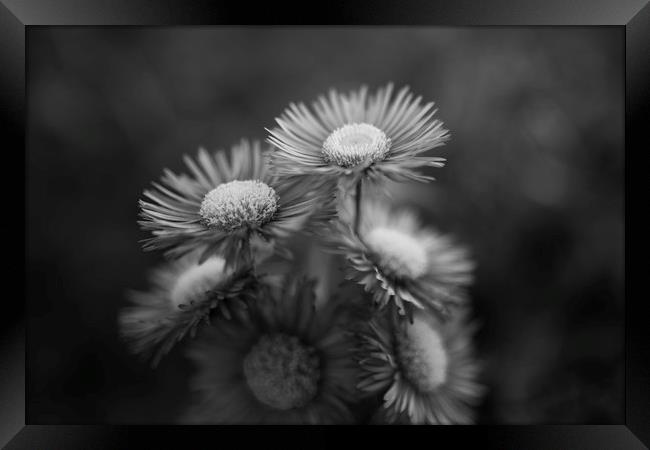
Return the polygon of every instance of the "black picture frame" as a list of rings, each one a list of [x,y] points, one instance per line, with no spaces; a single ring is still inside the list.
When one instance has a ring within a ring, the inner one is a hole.
[[[3,234],[12,242],[18,242],[17,235],[27,239],[14,211],[24,211],[24,198],[16,194],[16,181],[8,175],[16,172],[15,165],[5,158],[16,157],[18,166],[24,164],[25,133],[25,68],[26,34],[28,27],[44,25],[209,25],[246,24],[262,20],[268,24],[330,24],[482,26],[530,26],[545,25],[617,26],[625,29],[625,105],[626,199],[634,192],[644,192],[639,182],[642,162],[631,163],[633,158],[641,159],[650,148],[646,122],[650,89],[650,7],[645,0],[574,0],[570,1],[496,0],[486,3],[471,0],[349,3],[333,1],[305,8],[305,17],[298,18],[288,13],[296,9],[269,5],[254,14],[252,5],[235,5],[210,1],[92,0],[1,0],[0,5],[0,109],[6,169],[2,181],[5,195]],[[89,449],[135,448],[137,444],[149,448],[167,448],[199,441],[217,445],[225,439],[249,440],[272,439],[284,446],[295,442],[299,445],[339,445],[341,432],[351,437],[349,444],[373,445],[376,441],[387,444],[426,440],[432,445],[447,441],[455,446],[479,445],[483,448],[555,449],[568,448],[638,449],[650,446],[650,338],[646,324],[649,308],[646,296],[632,292],[632,279],[636,288],[643,287],[629,262],[632,254],[641,252],[640,239],[642,232],[635,232],[636,245],[630,246],[631,220],[626,216],[626,243],[625,423],[618,425],[549,425],[449,427],[229,427],[33,425],[25,423],[25,352],[26,306],[5,288],[5,300],[0,318],[4,336],[0,344],[2,399],[0,403],[0,444],[7,444],[6,449]],[[4,255],[1,272],[6,286],[18,279],[19,261],[24,261],[24,246],[14,258]],[[634,220],[637,230],[641,230],[646,219]],[[626,214],[630,216],[632,203],[627,202]]]

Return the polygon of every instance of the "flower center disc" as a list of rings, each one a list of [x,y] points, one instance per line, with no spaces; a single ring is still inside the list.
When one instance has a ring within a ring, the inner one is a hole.
[[[448,356],[441,335],[428,321],[416,315],[412,324],[407,324],[405,332],[398,333],[397,345],[398,357],[405,375],[417,388],[424,392],[431,392],[447,381]]]
[[[244,359],[244,373],[249,387],[259,401],[273,408],[281,410],[287,410],[304,406],[316,396],[318,388],[318,382],[320,377],[319,360],[314,349],[301,343],[297,337],[283,334],[263,335]]]
[[[216,287],[228,276],[224,270],[225,262],[223,258],[215,256],[207,260],[202,265],[192,265],[179,275],[171,289],[169,297],[173,305],[177,307],[182,304],[188,304],[192,301],[201,301],[205,298],[206,292]]]
[[[364,123],[354,124],[347,124],[335,130],[328,136],[323,145],[322,152],[324,158],[327,163],[333,163],[342,167],[349,168],[357,166],[363,163],[371,163],[385,158],[389,151],[391,142],[384,132],[372,125]]]
[[[390,274],[398,277],[411,278],[417,278],[425,273],[427,268],[427,255],[422,245],[413,237],[401,231],[389,228],[382,227],[378,227],[371,230],[365,238],[366,243],[375,254],[382,269]]]
[[[205,225],[225,231],[233,231],[245,226],[259,226],[269,221],[277,210],[279,198],[273,188],[258,180],[234,180],[220,185],[206,194],[202,202],[199,213]]]

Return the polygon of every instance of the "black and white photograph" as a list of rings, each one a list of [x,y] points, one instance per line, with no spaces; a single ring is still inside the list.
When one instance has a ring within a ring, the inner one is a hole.
[[[554,426],[562,434],[576,426],[593,426],[590,447],[541,437],[564,448],[646,448],[632,433],[620,445],[601,428],[642,423],[647,392],[642,331],[631,330],[631,314],[637,330],[644,311],[630,306],[626,185],[630,180],[631,86],[638,86],[630,61],[650,39],[633,40],[625,26],[545,25],[235,25],[40,25],[24,28],[24,244],[25,289],[24,326],[24,424],[42,426],[119,426],[206,426],[259,426],[263,430],[287,426],[378,426],[410,439],[422,430],[517,426]],[[514,439],[485,442],[487,447],[543,448]],[[0,354],[23,353],[4,339]],[[5,394],[18,396],[7,369]],[[124,448],[110,438],[102,448]],[[27,448],[26,439],[7,448]]]
[[[454,424],[617,423],[623,418],[623,116],[622,31],[611,28],[531,29],[228,27],[157,29],[37,29],[30,33],[27,156],[28,170],[29,268],[32,273],[33,349],[30,358],[30,413],[37,422],[256,424]]]

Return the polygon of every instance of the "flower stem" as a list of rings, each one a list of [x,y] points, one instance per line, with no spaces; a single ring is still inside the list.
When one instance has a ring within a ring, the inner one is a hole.
[[[251,242],[251,238],[250,233],[246,242],[246,247],[247,264],[250,268],[251,272],[254,276],[256,276],[255,253]]]
[[[359,179],[356,185],[355,194],[355,213],[354,226],[354,230],[357,235],[359,234],[359,226],[361,218],[361,208],[362,186],[362,181],[363,180]]]

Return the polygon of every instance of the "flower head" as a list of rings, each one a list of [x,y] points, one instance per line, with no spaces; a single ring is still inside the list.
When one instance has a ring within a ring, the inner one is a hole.
[[[269,141],[276,147],[272,161],[278,173],[288,175],[320,174],[346,177],[355,183],[361,176],[374,180],[385,177],[395,181],[426,181],[433,178],[415,172],[416,168],[422,166],[442,167],[444,158],[420,155],[424,152],[442,145],[449,139],[448,132],[439,120],[433,118],[434,113],[433,103],[421,105],[421,97],[414,98],[406,86],[393,97],[393,84],[388,85],[369,97],[366,86],[347,95],[332,90],[327,98],[321,95],[309,110],[303,103],[290,105],[276,121],[279,126],[269,131]]]
[[[412,323],[406,320],[399,320],[394,314],[391,320],[384,316],[371,320],[366,329],[360,333],[361,345],[359,353],[359,363],[362,370],[361,380],[357,386],[364,392],[383,394],[382,414],[387,421],[417,424],[468,424],[474,421],[473,407],[481,398],[484,388],[476,382],[479,366],[472,355],[471,340],[471,329],[464,325],[462,317],[456,317],[452,320],[444,322],[425,311],[416,311]]]
[[[119,314],[120,333],[130,343],[134,353],[147,357],[151,357],[153,365],[157,365],[161,358],[179,341],[187,335],[194,336],[199,325],[203,322],[208,323],[211,313],[215,311],[227,318],[231,317],[231,309],[245,306],[255,289],[256,279],[248,269],[229,269],[225,267],[225,260],[219,256],[212,256],[200,263],[199,258],[200,252],[194,252],[154,270],[151,279],[153,286],[149,292],[132,292],[129,297],[134,305],[124,308]]]
[[[289,282],[280,292],[269,290],[247,310],[239,310],[237,318],[230,321],[218,320],[213,327],[207,328],[201,340],[197,340],[188,354],[198,367],[198,373],[192,384],[198,401],[187,414],[187,421],[194,423],[257,423],[294,424],[348,423],[352,418],[348,403],[353,400],[356,371],[352,357],[352,343],[348,334],[342,331],[348,317],[340,311],[338,303],[330,302],[316,312],[314,304],[313,282]]]
[[[386,137],[384,132],[372,125],[361,123],[354,123],[344,125],[331,133],[323,143],[322,152],[323,159],[330,164],[335,164],[341,167],[348,168],[353,168],[366,163],[372,163],[384,160],[389,152],[391,143],[390,139]]]
[[[199,246],[206,247],[201,260],[215,254],[223,255],[228,268],[249,251],[250,236],[257,236],[269,241],[283,240],[293,233],[304,228],[308,221],[327,220],[333,213],[332,206],[335,194],[322,183],[313,183],[307,186],[303,183],[279,179],[270,173],[267,166],[268,149],[263,150],[259,142],[242,141],[228,152],[218,152],[210,155],[203,149],[199,150],[196,160],[185,155],[184,160],[192,175],[176,175],[167,169],[160,183],[153,183],[155,190],[145,190],[144,195],[148,200],[140,200],[142,221],[138,221],[144,230],[152,231],[153,236],[145,241],[145,250],[164,249],[169,257],[177,257],[187,253]]]
[[[274,189],[259,180],[233,180],[219,185],[204,196],[199,213],[207,227],[211,227],[230,232],[246,227],[259,227],[270,221],[278,208],[278,196]]]
[[[464,289],[473,279],[472,272],[474,265],[465,249],[454,244],[451,238],[432,229],[423,227],[411,211],[403,209],[394,210],[377,201],[366,201],[361,208],[361,218],[358,233],[351,228],[349,214],[344,208],[341,212],[341,220],[335,224],[336,233],[324,236],[330,248],[346,257],[349,263],[347,278],[356,281],[373,294],[374,303],[382,309],[392,300],[402,314],[410,312],[411,307],[430,309],[444,316],[449,315],[449,306],[461,303],[465,297]]]

